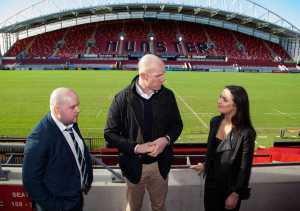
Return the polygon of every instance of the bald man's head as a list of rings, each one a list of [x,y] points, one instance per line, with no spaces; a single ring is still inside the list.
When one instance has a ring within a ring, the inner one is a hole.
[[[75,91],[73,89],[62,87],[61,87],[54,90],[53,91],[50,96],[50,109],[52,114],[60,121],[64,124],[67,125],[71,124],[76,122],[80,111],[79,106],[79,98]]]
[[[147,91],[151,90],[156,91],[161,89],[161,87],[165,80],[165,66],[163,62],[160,58],[156,56],[151,54],[147,54],[141,58],[138,64],[139,74],[139,84]]]
[[[151,54],[146,54],[146,55],[142,57],[139,61],[138,66],[139,73],[144,72],[150,73],[152,72],[159,71],[163,70],[164,72],[165,67],[163,62],[160,58],[155,55]]]

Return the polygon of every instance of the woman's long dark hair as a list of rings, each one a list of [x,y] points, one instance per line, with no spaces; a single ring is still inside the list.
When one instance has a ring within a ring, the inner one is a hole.
[[[232,123],[238,131],[240,131],[247,128],[251,129],[255,134],[255,130],[252,124],[250,116],[250,112],[248,95],[246,91],[243,87],[234,85],[225,86],[225,88],[229,90],[231,93],[233,97],[233,102],[235,103],[236,109],[236,113],[232,118]]]

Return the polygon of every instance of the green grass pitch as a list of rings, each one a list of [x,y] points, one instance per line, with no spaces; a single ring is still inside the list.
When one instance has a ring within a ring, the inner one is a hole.
[[[271,146],[275,139],[279,139],[280,128],[300,127],[300,74],[241,73],[210,73],[188,72],[167,72],[165,85],[175,92],[178,103],[184,123],[184,131],[177,142],[206,142],[210,117],[218,114],[216,107],[218,96],[225,85],[234,84],[244,86],[249,93],[252,120],[258,133],[257,146]],[[79,93],[81,104],[81,111],[79,122],[84,137],[102,137],[108,109],[114,95],[128,84],[137,72],[121,71],[0,71],[0,136],[26,137],[37,123],[49,110],[49,95],[54,88],[63,86],[73,88]]]

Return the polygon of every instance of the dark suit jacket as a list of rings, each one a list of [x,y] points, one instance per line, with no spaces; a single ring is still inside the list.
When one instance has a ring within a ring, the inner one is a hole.
[[[224,171],[224,175],[220,176],[228,181],[224,181],[227,187],[227,194],[234,192],[241,194],[248,188],[249,179],[250,177],[254,150],[256,134],[254,130],[249,128],[244,128],[238,133],[233,129],[229,136],[217,146],[215,138],[219,127],[221,122],[223,118],[222,116],[216,116],[211,119],[210,126],[210,130],[208,138],[208,145],[207,158],[205,162],[206,186],[213,185],[214,187],[216,172],[213,172],[217,169],[212,166],[215,164],[214,160],[218,156],[220,156],[220,162]],[[236,155],[234,152],[236,147],[240,147],[238,149]],[[238,146],[238,139],[241,139],[241,144]],[[225,177],[226,174],[228,178]]]
[[[143,143],[143,117],[144,111],[142,100],[135,91],[135,84],[138,77],[135,77],[130,85],[116,95],[109,109],[107,123],[104,132],[104,136],[109,146],[117,147],[121,153],[119,162],[122,172],[129,181],[136,184],[140,181],[142,170],[142,165],[141,156],[134,153],[134,149],[137,144]],[[153,140],[168,135],[172,144],[174,143],[181,133],[183,126],[181,118],[173,92],[163,86],[159,91],[152,96],[153,122],[153,128],[152,130]],[[160,173],[164,179],[166,178],[170,170],[173,154],[171,145],[168,145],[161,154],[157,155],[157,159]]]
[[[23,184],[25,188],[32,200],[40,205],[44,210],[51,211],[59,211],[76,210],[77,208],[82,206],[82,195],[80,173],[72,152],[64,136],[57,126],[49,113],[48,113],[34,129],[27,139],[24,152],[23,173]],[[88,186],[91,185],[93,178],[91,158],[85,143],[84,146],[84,154],[86,161],[88,173]],[[74,128],[78,134],[83,140],[78,127],[75,123]]]

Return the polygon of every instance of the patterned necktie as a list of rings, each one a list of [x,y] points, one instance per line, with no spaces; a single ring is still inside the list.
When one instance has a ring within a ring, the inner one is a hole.
[[[72,128],[69,128],[65,129],[70,135],[73,141],[73,142],[77,156],[78,161],[80,166],[81,173],[83,180],[83,186],[85,186],[87,181],[87,174],[88,176],[86,169],[86,164],[83,154],[82,156],[82,152],[79,147],[78,143],[75,138]]]

